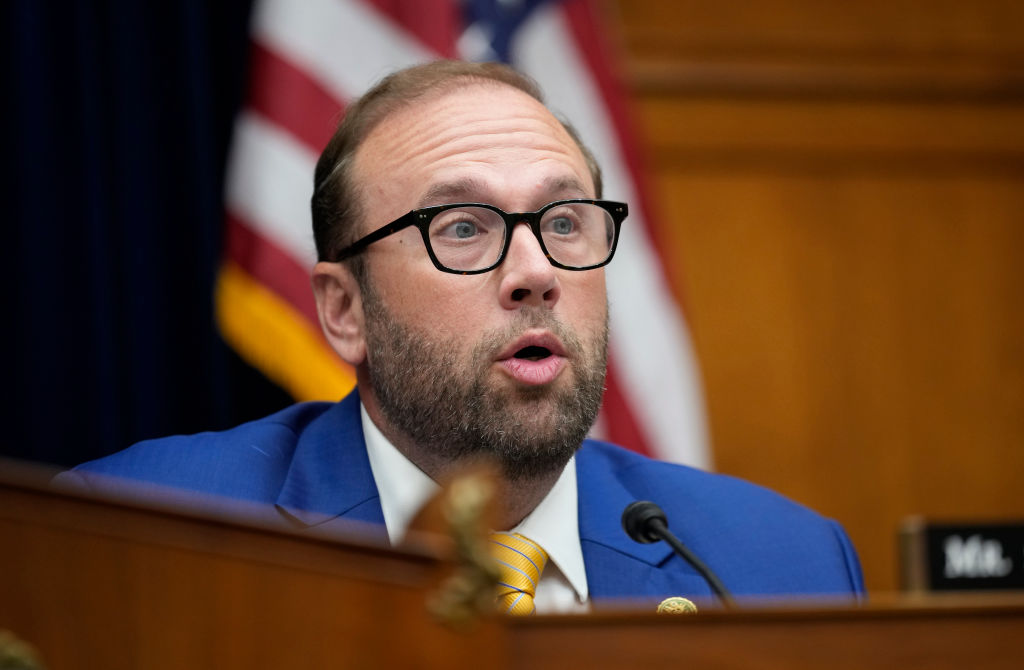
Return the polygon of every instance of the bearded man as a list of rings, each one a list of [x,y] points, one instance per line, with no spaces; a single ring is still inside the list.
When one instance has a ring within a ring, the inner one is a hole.
[[[504,65],[441,61],[394,72],[352,105],[317,163],[312,209],[318,257],[312,280],[322,328],[333,349],[356,370],[357,390],[338,403],[305,403],[228,431],[144,442],[60,476],[63,483],[92,488],[110,486],[109,475],[271,504],[308,526],[353,519],[378,525],[393,544],[401,541],[415,512],[454,471],[483,460],[495,462],[499,473],[497,527],[512,553],[529,557],[529,598],[517,587],[510,611],[585,611],[599,599],[711,596],[708,581],[665,545],[634,543],[619,526],[622,510],[635,499],[654,499],[666,509],[674,530],[736,595],[857,595],[864,589],[855,551],[840,526],[771,492],[738,480],[652,460],[587,438],[601,402],[606,364],[608,308],[603,267],[612,260],[629,209],[625,203],[602,200],[600,169],[575,132],[546,109],[535,83]]]

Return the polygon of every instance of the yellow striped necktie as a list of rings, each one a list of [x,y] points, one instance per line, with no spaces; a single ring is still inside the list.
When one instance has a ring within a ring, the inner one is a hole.
[[[523,615],[533,614],[535,610],[534,599],[537,584],[548,559],[546,552],[538,545],[519,533],[500,532],[491,535],[491,554],[498,561],[501,574],[497,592],[497,601],[500,609],[509,614]]]

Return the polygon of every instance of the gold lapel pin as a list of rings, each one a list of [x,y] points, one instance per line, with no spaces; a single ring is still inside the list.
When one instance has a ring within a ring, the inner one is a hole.
[[[662,614],[690,614],[697,613],[698,609],[694,603],[688,599],[683,597],[676,596],[667,598],[660,603],[657,608],[657,613]]]

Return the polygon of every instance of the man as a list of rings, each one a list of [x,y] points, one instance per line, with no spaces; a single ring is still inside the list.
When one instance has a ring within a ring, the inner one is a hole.
[[[540,611],[584,610],[596,599],[711,595],[707,582],[664,543],[641,545],[628,538],[619,525],[623,508],[636,499],[651,499],[665,507],[672,527],[736,595],[856,594],[863,589],[855,552],[839,526],[770,492],[739,481],[647,459],[610,445],[584,440],[599,410],[605,372],[608,310],[603,266],[612,259],[627,205],[601,200],[600,170],[575,133],[546,110],[533,83],[504,65],[439,62],[399,71],[383,81],[352,106],[318,162],[312,204],[319,259],[312,280],[323,331],[336,352],[356,369],[358,390],[337,404],[305,403],[223,433],[150,441],[76,469],[62,480],[88,486],[107,486],[105,474],[273,504],[308,525],[344,518],[383,525],[391,542],[399,542],[416,510],[451,473],[467,464],[492,458],[500,469],[498,530],[511,530],[545,550],[548,561],[535,595]]]

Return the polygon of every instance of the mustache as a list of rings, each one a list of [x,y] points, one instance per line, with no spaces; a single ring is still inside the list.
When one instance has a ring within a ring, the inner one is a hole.
[[[575,332],[560,320],[548,309],[541,307],[522,308],[516,313],[511,322],[499,328],[491,329],[483,334],[473,352],[474,359],[490,360],[511,341],[517,339],[527,331],[537,329],[548,330],[560,340],[570,358],[577,359],[583,355],[583,346]]]

